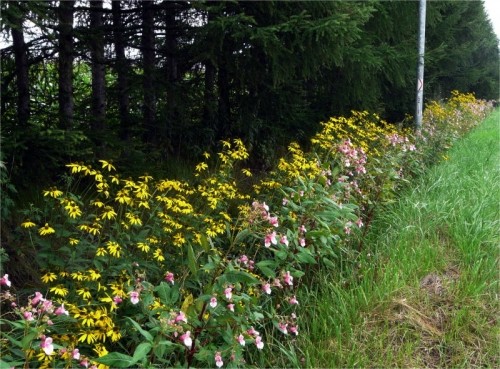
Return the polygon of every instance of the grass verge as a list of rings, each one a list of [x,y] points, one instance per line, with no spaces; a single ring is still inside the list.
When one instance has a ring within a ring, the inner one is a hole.
[[[398,203],[383,212],[374,223],[365,243],[366,247],[353,268],[341,277],[324,272],[321,283],[303,291],[300,297],[303,320],[295,362],[296,366],[319,367],[450,367],[499,367],[498,283],[500,172],[500,111],[496,110],[483,124],[454,146],[448,154],[449,159],[434,167],[409,190]]]

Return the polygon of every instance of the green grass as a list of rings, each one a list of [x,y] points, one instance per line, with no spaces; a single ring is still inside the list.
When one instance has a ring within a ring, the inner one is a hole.
[[[500,111],[496,110],[483,124],[454,146],[448,154],[449,159],[434,167],[413,185],[397,204],[386,210],[376,219],[365,243],[366,249],[356,262],[356,267],[343,277],[324,273],[317,285],[300,295],[302,327],[294,366],[313,367],[429,367],[444,368],[499,367],[498,284],[500,173]]]

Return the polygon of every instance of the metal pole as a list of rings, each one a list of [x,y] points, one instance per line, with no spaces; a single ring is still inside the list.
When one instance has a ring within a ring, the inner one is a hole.
[[[420,130],[422,125],[423,96],[424,78],[424,65],[425,43],[425,33],[426,11],[426,0],[420,0],[419,5],[419,26],[418,49],[418,59],[417,76],[416,99],[416,103],[415,126],[416,130]]]

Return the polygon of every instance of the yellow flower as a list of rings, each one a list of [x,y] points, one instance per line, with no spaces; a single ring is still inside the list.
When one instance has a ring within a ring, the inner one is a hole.
[[[108,286],[111,288],[113,295],[116,295],[122,297],[126,296],[127,294],[124,290],[122,284],[114,283],[112,283]]]
[[[174,235],[174,237],[173,244],[177,246],[182,246],[182,245],[187,242],[181,233],[178,233]]]
[[[142,251],[147,253],[148,251],[149,253],[150,247],[148,244],[142,242],[138,242],[140,243],[137,243],[137,247]]]
[[[102,212],[102,217],[106,219],[112,220],[112,219],[116,218],[117,214],[111,206],[106,206],[103,213]]]
[[[116,169],[112,164],[107,161],[103,160],[99,160],[100,163],[101,161],[102,167],[103,169],[107,169],[109,171],[116,170]]]
[[[78,339],[79,342],[86,342],[90,344],[94,343],[97,339],[96,334],[92,332],[88,331],[90,332],[80,332],[80,335]]]
[[[58,295],[62,297],[65,297],[68,293],[69,292],[67,288],[66,288],[61,284],[51,288],[50,291],[50,292],[54,292],[57,296]]]
[[[82,281],[84,280],[84,276],[82,272],[80,271],[76,272],[71,273],[72,280],[73,279],[78,281]]]
[[[99,208],[104,207],[104,203],[100,201],[96,200],[94,200],[90,202],[90,204],[95,206]]]
[[[154,258],[160,262],[164,261],[165,259],[165,258],[161,249],[159,248],[157,248],[154,253],[153,256]]]
[[[51,272],[48,272],[41,277],[41,281],[46,284],[55,280],[57,280],[57,276],[56,274]]]
[[[121,204],[131,204],[132,200],[129,196],[129,191],[125,189],[118,191],[115,201],[119,202]]]
[[[82,298],[86,300],[90,300],[92,297],[91,293],[88,288],[82,288],[78,290],[77,289],[77,294],[81,296],[82,296]]]
[[[24,228],[28,228],[35,227],[36,225],[36,224],[29,220],[27,220],[20,225]]]
[[[142,224],[142,222],[140,218],[133,214],[129,212],[125,214],[127,215],[125,216],[129,219],[129,223],[132,225],[136,225],[141,226]]]
[[[49,196],[55,198],[57,198],[63,195],[63,192],[54,187],[52,187],[48,190],[45,190],[44,193],[44,197]]]
[[[113,256],[120,259],[121,247],[117,242],[111,241],[109,241],[106,243],[108,252]]]
[[[251,171],[248,169],[242,169],[242,173],[248,177],[251,177],[252,175]]]
[[[45,222],[45,226],[40,228],[39,230],[39,234],[43,236],[45,235],[49,235],[55,233],[55,230],[46,223]]]
[[[77,204],[72,201],[70,201],[65,207],[70,217],[75,219],[76,218],[82,215],[82,212]]]
[[[118,328],[114,328],[113,330],[109,330],[106,335],[111,338],[112,342],[116,342],[117,341],[122,337],[121,333]]]
[[[201,172],[208,168],[208,165],[206,163],[202,162],[198,164],[197,164],[195,168],[195,169],[197,172]]]
[[[103,256],[107,254],[107,253],[106,249],[105,249],[101,247],[99,247],[96,251],[96,256]]]
[[[80,242],[79,240],[74,238],[70,238],[69,241],[70,245],[78,245],[79,241]]]
[[[87,271],[88,275],[88,279],[94,281],[96,281],[100,279],[101,278],[101,274],[98,272],[92,269],[91,269]]]

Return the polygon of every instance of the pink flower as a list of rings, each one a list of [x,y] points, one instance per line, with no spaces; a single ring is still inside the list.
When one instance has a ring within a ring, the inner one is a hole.
[[[272,233],[266,235],[265,238],[265,247],[270,247],[271,244],[277,245],[276,232],[272,232]]]
[[[212,297],[210,300],[210,305],[213,309],[214,308],[217,306],[217,299],[216,297]]]
[[[257,349],[261,350],[262,348],[263,350],[264,344],[262,341],[262,338],[259,336],[257,336],[255,340],[255,342]]]
[[[217,367],[219,368],[223,366],[223,362],[222,359],[221,354],[220,352],[216,352],[214,357],[216,364]]]
[[[268,283],[267,283],[262,286],[262,290],[267,294],[270,295],[271,293],[271,285]]]
[[[291,276],[289,271],[288,270],[285,274],[283,279],[285,284],[290,285],[288,286],[293,286],[293,276]]]
[[[302,233],[306,233],[306,229],[304,225],[302,225],[299,227],[299,231]]]
[[[192,344],[192,338],[190,337],[191,333],[189,330],[182,335],[181,334],[180,339],[186,347],[191,348]]]
[[[72,358],[75,360],[79,360],[80,358],[80,356],[79,349],[77,349],[75,348],[72,352]]]
[[[247,330],[247,333],[250,335],[255,337],[260,335],[260,333],[254,329],[253,325],[251,328]]]
[[[282,235],[280,239],[280,243],[285,244],[287,247],[289,244],[289,242],[286,235]]]
[[[130,299],[131,303],[135,305],[136,304],[139,302],[139,292],[135,291],[131,291],[130,294]]]
[[[290,333],[295,334],[297,337],[298,333],[298,328],[295,326],[290,326],[289,329]]]
[[[299,238],[299,244],[301,247],[305,247],[306,246],[306,242],[305,238]]]
[[[286,206],[288,204],[289,200],[287,198],[283,198],[282,203],[283,206]]]
[[[364,224],[363,223],[361,219],[362,218],[358,218],[356,222],[356,224],[359,228],[363,227]]]
[[[288,332],[287,328],[288,324],[284,323],[282,323],[280,322],[278,326],[279,326],[279,329],[282,333],[287,334],[288,334]]]
[[[23,314],[24,319],[26,319],[28,321],[32,321],[34,320],[33,313],[29,311],[25,311]]]
[[[53,309],[52,305],[52,301],[48,300],[43,300],[42,305],[40,309],[41,312],[51,312]]]
[[[35,291],[35,297],[32,298],[31,302],[32,306],[36,306],[41,301],[45,301],[42,294],[41,293],[37,291],[36,293]]]
[[[263,201],[262,206],[268,213],[269,209],[268,205],[264,202]]]
[[[283,288],[283,286],[281,284],[280,280],[276,278],[275,280],[274,278],[273,285],[274,287]]]
[[[7,287],[11,287],[11,280],[10,282],[8,274],[3,274],[5,275],[1,278],[0,279],[0,285],[6,285]]]
[[[80,365],[85,367],[87,368],[89,364],[89,363],[88,359],[85,359],[81,361],[80,364]]]
[[[227,307],[230,311],[234,312],[234,306],[236,306],[232,303],[231,303],[227,305]]]
[[[50,355],[53,353],[54,349],[54,347],[52,343],[53,342],[52,338],[43,336],[42,341],[40,344],[40,349],[41,347],[46,354],[46,355]]]
[[[118,305],[119,304],[123,302],[123,299],[119,296],[117,295],[113,297],[113,302]]]
[[[176,317],[174,321],[176,323],[181,322],[179,321],[184,321],[182,322],[187,323],[187,319],[184,312],[180,311]]]
[[[168,272],[165,277],[165,279],[167,282],[172,284],[173,286],[174,284],[174,274],[172,272]]]
[[[298,300],[297,300],[295,295],[293,295],[289,300],[290,304],[294,305],[298,305],[299,304]]]
[[[60,315],[69,315],[69,312],[64,308],[64,304],[61,305],[61,306],[56,309],[54,313],[59,316]]]
[[[242,255],[239,259],[239,262],[245,264],[245,265],[247,264],[249,260],[247,256],[246,255]]]
[[[269,217],[268,220],[271,225],[275,227],[278,227],[278,218],[276,217]]]
[[[237,340],[241,346],[245,346],[245,340],[243,335],[241,333],[237,338]]]
[[[232,287],[227,287],[224,291],[225,296],[227,300],[231,300],[232,296]]]

